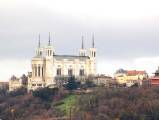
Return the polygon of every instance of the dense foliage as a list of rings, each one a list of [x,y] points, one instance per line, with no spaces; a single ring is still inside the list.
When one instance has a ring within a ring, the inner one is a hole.
[[[49,88],[45,87],[47,88],[42,88],[35,91],[33,91],[33,96],[35,97],[39,97],[41,100],[46,101],[52,101],[54,96],[58,93],[58,88]]]
[[[72,76],[68,78],[68,82],[65,87],[67,90],[74,90],[78,88],[79,86],[79,84],[76,80],[74,76]]]
[[[47,120],[47,118],[54,117],[56,113],[52,104],[54,101],[54,100],[58,98],[59,100],[63,95],[63,93],[57,89],[48,89],[50,88],[39,89],[38,91],[34,91],[32,95],[32,93],[27,93],[25,88],[21,88],[17,90],[4,95],[5,94],[0,94],[0,119],[5,120],[35,120],[43,120],[44,118]]]
[[[18,89],[9,93],[9,95],[13,97],[17,96],[24,95],[27,93],[27,89],[23,87],[22,87]]]
[[[70,114],[76,120],[159,120],[159,88],[140,88],[135,86],[132,88],[104,88],[106,87],[91,88],[92,92],[88,92],[86,91],[79,94],[75,92],[71,93],[65,90],[61,89],[55,89],[46,88],[35,91],[31,94],[26,93],[24,87],[18,90],[13,93],[4,94],[0,94],[0,118],[6,120],[14,120],[12,119],[21,120],[44,120],[51,119],[55,117],[65,117],[69,118]]]
[[[88,94],[80,96],[78,100],[78,105],[79,109],[78,114],[80,117],[81,115],[83,119],[88,120],[112,120],[116,119],[123,120],[159,120],[159,88],[132,88],[108,89],[104,88],[100,89],[99,88],[92,93],[93,94]]]

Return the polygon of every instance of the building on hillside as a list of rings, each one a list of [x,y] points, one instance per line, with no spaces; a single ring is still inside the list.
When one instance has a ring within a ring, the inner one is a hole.
[[[28,76],[23,75],[19,78],[13,75],[10,79],[9,82],[9,91],[13,91],[18,89],[22,87],[23,87],[27,88],[28,80]]]
[[[101,86],[105,86],[108,87],[112,84],[114,79],[112,77],[104,75],[105,74],[103,74],[95,76],[93,80],[94,84]]]
[[[116,71],[114,75],[114,79],[115,78],[117,82],[121,84],[126,83],[126,79],[127,71],[123,69],[120,69]]]
[[[147,75],[146,71],[142,71],[132,70],[128,70],[120,69],[116,71],[114,75],[115,78],[119,84],[126,84],[126,82],[128,86],[130,86],[136,83],[138,83],[140,86],[142,84],[142,80],[148,79],[148,73]]]
[[[7,82],[0,82],[0,90],[3,89],[8,90],[9,86],[9,83]]]
[[[136,84],[137,85],[141,86],[143,84],[144,78],[143,80],[139,79],[135,80],[127,80],[126,85],[126,87],[130,87]]]
[[[142,86],[145,87],[151,87],[151,78],[147,79],[146,79],[142,81]]]
[[[150,78],[151,86],[159,86],[159,66],[158,68],[155,72],[153,77]]]
[[[76,79],[82,82],[84,82],[86,77],[90,75],[96,75],[96,50],[94,42],[94,34],[92,37],[92,47],[88,49],[88,52],[84,47],[84,37],[82,37],[82,45],[80,49],[79,50],[79,55],[60,55],[56,54],[54,47],[53,45],[52,47],[50,35],[49,33],[48,45],[45,47],[41,47],[40,40],[40,34],[39,36],[39,40],[38,45],[36,49],[36,55],[32,58],[31,63],[32,69],[32,73],[31,77],[28,81],[28,90],[34,90],[41,87],[45,87],[49,86],[52,87],[60,85],[58,84],[63,84],[67,82],[67,78],[73,76],[75,76]]]

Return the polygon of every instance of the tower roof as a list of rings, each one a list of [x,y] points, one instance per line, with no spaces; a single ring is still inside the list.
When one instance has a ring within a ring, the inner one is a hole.
[[[93,32],[92,39],[92,48],[96,47],[95,46],[94,38],[94,34]]]
[[[49,31],[49,36],[48,40],[49,38],[48,42],[48,46],[52,45],[51,44],[51,40],[50,33]]]
[[[38,45],[39,49],[41,46],[40,37],[40,33],[39,35]]]
[[[84,36],[80,37],[82,38],[82,44],[81,48],[84,49]]]

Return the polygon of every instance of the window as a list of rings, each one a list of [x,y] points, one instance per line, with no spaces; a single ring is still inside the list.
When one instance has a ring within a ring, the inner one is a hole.
[[[37,84],[37,86],[42,86],[42,84]]]
[[[50,57],[52,53],[52,52],[50,49]]]
[[[37,67],[35,65],[35,76],[37,76]]]
[[[38,75],[40,78],[40,66],[38,66]]]
[[[84,76],[84,69],[80,69],[79,75],[82,76]]]
[[[60,76],[61,74],[61,68],[58,68],[57,71],[57,75]]]
[[[42,51],[40,51],[40,55],[42,55]]]
[[[49,49],[48,51],[48,57],[49,55]]]
[[[72,69],[68,69],[68,76],[73,76],[73,70]]]
[[[32,86],[36,86],[36,84],[32,84]]]
[[[43,66],[42,69],[42,78],[44,76],[43,71]]]

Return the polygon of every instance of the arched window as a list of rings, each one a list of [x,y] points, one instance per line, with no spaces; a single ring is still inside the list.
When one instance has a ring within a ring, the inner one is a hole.
[[[84,69],[80,69],[79,74],[80,76],[84,76]]]
[[[35,76],[37,76],[37,68],[36,65],[34,70],[35,70],[34,74],[35,72]]]
[[[42,51],[40,51],[40,55],[42,55]]]
[[[40,78],[40,66],[38,66],[38,75]]]
[[[60,76],[61,74],[61,68],[57,68],[57,75]]]
[[[42,69],[42,78],[44,75],[43,70],[43,66]]]
[[[73,72],[72,68],[69,68],[68,71],[68,75],[69,77],[73,76]]]
[[[52,50],[50,50],[50,57],[52,54]]]
[[[47,55],[49,56],[49,49]]]

